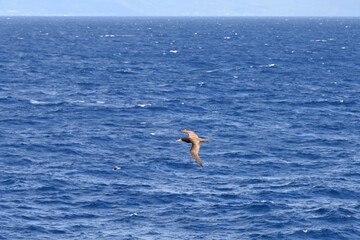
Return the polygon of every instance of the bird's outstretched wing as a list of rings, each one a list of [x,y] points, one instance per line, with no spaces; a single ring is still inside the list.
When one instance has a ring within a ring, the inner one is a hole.
[[[197,142],[193,142],[192,145],[192,149],[191,147],[190,152],[193,157],[200,166],[203,167],[202,163],[198,154],[199,152],[200,147],[200,143]]]
[[[181,130],[181,132],[186,133],[189,135],[189,138],[198,138],[198,136],[195,132],[191,131],[189,131],[185,128],[186,129]]]

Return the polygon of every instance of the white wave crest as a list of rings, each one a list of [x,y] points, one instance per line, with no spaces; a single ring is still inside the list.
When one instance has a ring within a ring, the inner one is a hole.
[[[148,107],[152,105],[153,104],[137,104],[138,107],[144,107],[142,108],[147,107]]]
[[[31,99],[30,102],[32,104],[37,105],[41,105],[48,104],[50,103],[35,100]]]
[[[261,65],[258,67],[276,67],[276,64],[269,64],[267,65]]]

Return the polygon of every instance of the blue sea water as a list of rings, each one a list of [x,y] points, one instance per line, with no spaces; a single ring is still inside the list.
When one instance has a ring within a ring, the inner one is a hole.
[[[360,18],[146,18],[0,17],[0,239],[260,239],[360,239]],[[175,141],[187,135],[179,131],[185,127],[196,132],[200,137],[215,139],[201,144],[200,154],[204,167],[200,167],[189,154],[190,144]],[[117,164],[121,169],[113,171]]]

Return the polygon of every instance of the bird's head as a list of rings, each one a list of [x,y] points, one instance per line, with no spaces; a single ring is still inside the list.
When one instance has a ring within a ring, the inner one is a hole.
[[[182,142],[191,143],[191,140],[188,138],[182,138],[176,141]]]

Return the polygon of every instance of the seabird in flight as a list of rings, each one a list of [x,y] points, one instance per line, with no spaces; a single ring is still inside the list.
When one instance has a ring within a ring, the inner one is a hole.
[[[209,141],[213,140],[211,139],[207,139],[199,138],[197,134],[195,132],[191,131],[189,131],[185,128],[186,129],[181,130],[181,132],[186,133],[190,136],[187,138],[182,138],[176,141],[183,141],[188,143],[192,143],[192,148],[191,146],[190,152],[193,157],[200,166],[203,167],[202,163],[198,154],[199,152],[200,146],[200,142]]]

